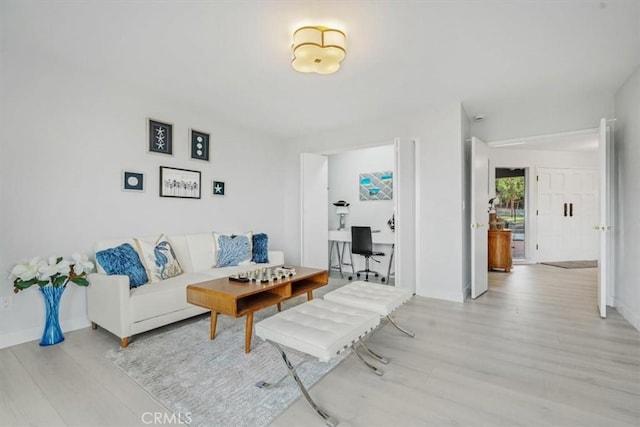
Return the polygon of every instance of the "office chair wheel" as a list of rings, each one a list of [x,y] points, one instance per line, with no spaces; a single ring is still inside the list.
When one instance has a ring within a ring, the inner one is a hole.
[[[381,278],[381,282],[384,283],[385,283],[385,278],[383,278],[385,277]]]
[[[350,281],[354,278],[352,276],[348,276],[348,280]]]
[[[375,273],[375,277],[379,277],[379,274],[377,273]]]
[[[357,273],[356,275],[359,279],[360,277],[360,273]]]

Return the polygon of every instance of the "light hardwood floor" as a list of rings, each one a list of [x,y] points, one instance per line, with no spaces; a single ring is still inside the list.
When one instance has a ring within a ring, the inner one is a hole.
[[[418,297],[400,309],[394,317],[399,323],[417,332],[413,340],[386,324],[369,339],[370,347],[392,359],[383,377],[374,376],[351,355],[310,390],[314,399],[341,420],[340,426],[486,426],[640,426],[640,334],[613,309],[606,320],[599,319],[596,309],[596,269],[567,270],[548,266],[515,266],[511,273],[490,273],[490,291],[478,299],[461,304]],[[41,349],[35,341],[0,351],[0,426],[99,425],[144,425],[141,417],[144,412],[165,412],[165,408],[104,357],[106,350],[118,346],[119,340],[102,330],[85,329],[68,333],[63,344]],[[299,400],[274,422],[275,426],[322,426],[323,422],[303,400]],[[221,420],[211,420],[211,426],[226,426]]]

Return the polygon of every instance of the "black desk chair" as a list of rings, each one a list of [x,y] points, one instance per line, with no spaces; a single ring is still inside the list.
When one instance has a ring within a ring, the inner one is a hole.
[[[384,252],[373,251],[372,234],[370,226],[351,226],[351,250],[352,254],[356,254],[364,256],[365,260],[365,269],[355,272],[358,278],[363,272],[365,275],[365,281],[368,281],[369,274],[373,274],[375,277],[379,277],[379,273],[369,269],[369,260],[371,259],[378,263],[381,263],[372,256],[385,256]],[[385,277],[382,277],[381,281],[385,283]],[[349,276],[349,280],[353,279]]]

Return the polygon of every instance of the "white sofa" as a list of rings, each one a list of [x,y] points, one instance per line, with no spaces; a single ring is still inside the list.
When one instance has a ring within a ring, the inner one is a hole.
[[[190,304],[186,300],[186,285],[228,276],[237,272],[262,267],[278,266],[284,264],[284,254],[280,251],[269,251],[269,263],[215,268],[215,246],[213,233],[200,233],[196,234],[167,236],[183,271],[182,275],[130,289],[128,275],[107,275],[101,265],[96,261],[97,272],[88,275],[89,285],[87,289],[88,316],[94,329],[100,326],[114,334],[120,338],[122,347],[127,347],[130,336],[210,311]],[[109,248],[113,248],[128,242],[135,248],[133,237],[123,239],[98,241],[94,248],[94,253]]]

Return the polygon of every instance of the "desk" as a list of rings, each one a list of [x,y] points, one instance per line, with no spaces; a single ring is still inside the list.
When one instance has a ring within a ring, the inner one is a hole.
[[[338,268],[342,276],[342,265],[351,265],[353,274],[355,274],[351,252],[351,230],[329,230],[328,238],[329,242],[329,270]],[[391,249],[386,280],[388,283],[391,272],[391,268],[393,261],[395,242],[395,233],[387,230],[377,232],[372,232],[372,240],[373,244],[386,245],[390,245]],[[343,258],[347,245],[349,250],[351,264],[343,263]],[[331,260],[334,247],[337,253],[338,265],[333,267],[331,264]],[[340,248],[342,245],[342,251]]]

